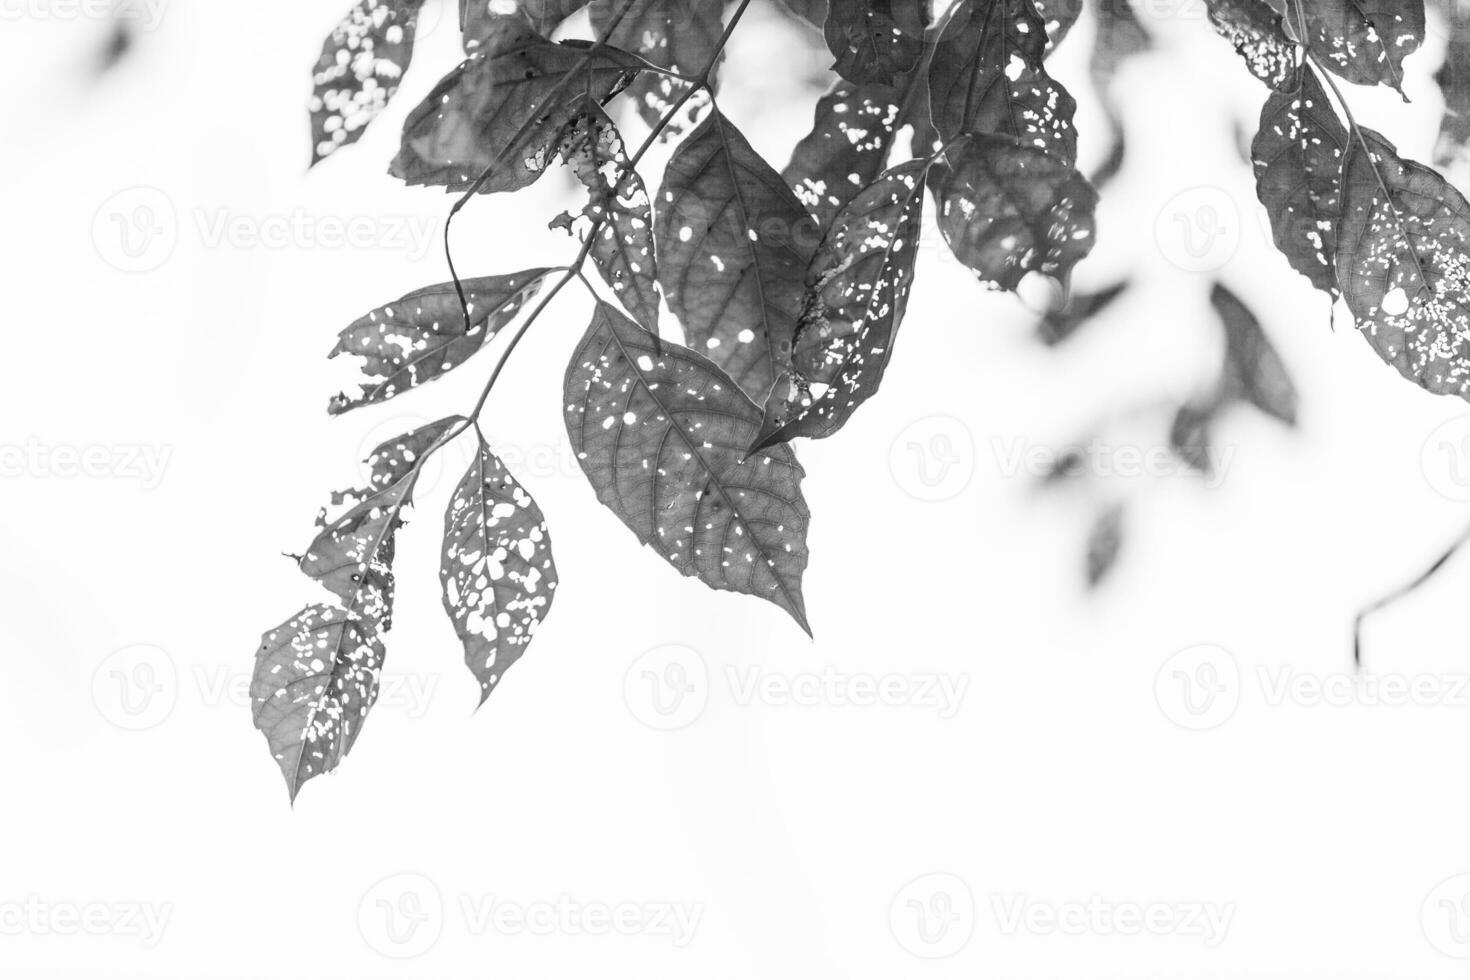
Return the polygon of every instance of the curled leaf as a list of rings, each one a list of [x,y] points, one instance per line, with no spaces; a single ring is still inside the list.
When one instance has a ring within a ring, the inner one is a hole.
[[[328,37],[313,73],[314,92],[310,103],[313,151],[312,166],[336,151],[359,140],[370,123],[388,106],[412,60],[418,15],[424,0],[358,0]]]

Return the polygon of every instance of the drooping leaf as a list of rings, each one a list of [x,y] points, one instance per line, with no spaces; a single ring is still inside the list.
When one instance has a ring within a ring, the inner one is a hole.
[[[1245,400],[1266,414],[1290,426],[1296,425],[1298,399],[1297,391],[1280,356],[1263,331],[1256,316],[1235,294],[1222,284],[1216,282],[1211,294],[1211,302],[1226,328],[1225,394]]]
[[[1447,30],[1445,59],[1434,77],[1444,97],[1444,113],[1434,153],[1434,162],[1455,185],[1463,186],[1470,181],[1470,6],[1455,0],[1439,0],[1437,6]]]
[[[482,440],[475,459],[455,491],[447,509],[440,575],[444,590],[443,604],[465,649],[466,663],[480,684],[482,705],[507,671],[524,654],[538,626],[550,610],[558,578],[551,551],[550,536],[539,507]]]
[[[658,244],[660,281],[672,309],[682,322],[688,343],[726,371],[753,398],[763,400],[788,358],[802,299],[805,273],[820,236],[813,221],[785,183],[716,107],[679,147],[669,163],[655,205],[655,237]]]
[[[1048,53],[1059,45],[1075,24],[1081,13],[1083,6],[1082,0],[1033,0],[1042,18],[1047,34],[1047,49]],[[1114,2],[1126,7],[1127,0],[1108,0],[1097,5],[1099,8],[1110,7]]]
[[[628,311],[646,328],[657,334],[660,302],[650,202],[644,183],[628,158],[621,135],[601,107],[589,100],[582,113],[572,122],[559,152],[589,193],[589,201],[581,216],[598,228],[589,254],[605,281]],[[574,222],[569,215],[561,215],[552,225],[571,228]]]
[[[1122,280],[1097,292],[1085,293],[1072,292],[1060,308],[1047,311],[1037,325],[1037,338],[1049,346],[1054,346],[1070,338],[1085,324],[1104,310],[1132,284],[1129,280]]]
[[[685,76],[696,76],[716,56],[722,31],[723,0],[632,0],[629,10],[609,36],[608,30],[618,10],[629,4],[630,0],[593,0],[589,11],[593,28],[599,38],[604,38],[617,47],[636,53],[654,65]],[[664,74],[646,72],[635,78],[628,91],[644,121],[654,127],[689,88],[688,83]],[[674,134],[683,130],[683,122],[677,118],[669,125]]]
[[[1070,166],[1076,159],[1076,135],[1072,120],[1076,104],[1068,92],[1050,78],[1043,65],[1047,40],[1045,25],[1032,0],[961,0],[936,45],[929,72],[933,123],[945,143],[964,133],[1009,135],[1025,146],[1048,151]]]
[[[807,562],[806,534],[810,515],[799,486],[804,473],[790,447],[782,445],[746,456],[761,427],[761,412],[715,364],[691,350],[652,337],[610,305],[600,301],[585,336],[567,367],[564,398],[568,433],[580,463],[598,496],[637,536],[683,574],[697,577],[710,587],[758,596],[789,612],[808,633],[800,580]]]
[[[1273,91],[1265,103],[1251,153],[1257,184],[1257,193],[1270,218],[1274,242],[1293,268],[1335,299],[1338,293],[1335,265],[1336,247],[1335,228],[1341,212],[1341,178],[1344,154],[1349,138],[1314,71],[1304,64],[1289,91]]]
[[[1086,560],[1086,577],[1089,588],[1096,588],[1115,566],[1123,542],[1123,522],[1126,507],[1121,503],[1113,503],[1106,507],[1097,517],[1089,533]]]
[[[343,609],[313,603],[262,636],[251,686],[252,709],[255,726],[266,736],[270,752],[281,768],[292,802],[307,780],[335,769],[355,743],[365,718],[377,697],[384,654],[381,624]]]
[[[460,0],[460,21],[467,52],[473,51],[481,44],[487,33],[494,33],[495,21],[500,18],[518,15],[528,21],[540,35],[549,37],[562,22],[588,4],[590,0]]]
[[[549,269],[534,269],[512,275],[462,280],[471,315],[467,330],[457,291],[452,282],[427,287],[370,312],[344,329],[329,357],[347,354],[363,358],[362,371],[367,380],[356,397],[341,392],[330,400],[329,412],[335,416],[361,406],[379,403],[443,375],[468,359],[519,313],[540,288]]]
[[[838,431],[862,403],[878,391],[906,308],[918,249],[927,160],[915,160],[890,169],[854,199],[834,221],[808,272],[808,290],[795,343],[792,368],[767,403],[757,449],[799,437],[824,438]],[[820,393],[812,390],[813,383],[825,386]]]
[[[899,87],[880,84],[857,85],[840,79],[816,105],[813,129],[796,147],[782,175],[815,219],[819,228],[826,230],[846,205],[881,174],[887,165],[908,92]],[[918,83],[911,75],[908,84]]]
[[[1425,35],[1425,12],[1423,0],[1302,0],[1289,0],[1288,17],[1295,17],[1299,9],[1305,17],[1307,49],[1330,70],[1351,82],[1368,85],[1382,83],[1402,92],[1402,63],[1404,58],[1418,48]],[[1288,19],[1288,24],[1295,25],[1297,21]]]
[[[1381,356],[1409,380],[1434,393],[1470,397],[1470,203],[1435,172],[1413,161],[1400,159],[1393,145],[1372,130],[1360,129],[1372,156],[1357,139],[1348,144],[1344,173],[1342,214],[1337,230],[1337,268],[1340,287],[1357,324]]]
[[[954,254],[983,280],[1012,291],[1027,272],[1035,271],[1066,283],[1073,266],[1090,252],[1094,242],[1095,191],[1073,167],[1048,153],[1003,136],[978,136],[967,139],[957,149],[946,154],[949,164],[937,164],[933,175],[939,227]]]
[[[479,190],[486,193],[518,190],[535,182],[548,167],[565,130],[588,96],[602,103],[622,88],[637,70],[637,59],[613,48],[593,49],[584,42],[551,42],[534,32],[522,16],[494,16],[475,52],[445,78],[407,118],[401,146],[390,173],[412,185],[443,186],[450,190],[466,190],[494,163],[494,169]]]
[[[313,73],[314,93],[310,103],[313,151],[312,166],[341,148],[356,142],[395,94],[412,59],[418,15],[424,0],[358,0],[328,37]]]
[[[892,84],[897,76],[913,69],[918,63],[923,51],[924,34],[929,24],[929,13],[927,0],[829,0],[828,11],[824,25],[824,36],[835,59],[834,70],[847,81],[859,84],[869,83]]]
[[[1281,16],[1264,0],[1207,0],[1208,16],[1216,31],[1232,44],[1253,75],[1274,89],[1280,88],[1287,83],[1295,70],[1297,46],[1285,33]]]

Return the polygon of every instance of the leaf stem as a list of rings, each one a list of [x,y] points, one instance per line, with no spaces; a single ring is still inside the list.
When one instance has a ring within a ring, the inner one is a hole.
[[[1410,582],[1367,606],[1358,613],[1354,621],[1353,648],[1353,657],[1355,668],[1361,669],[1362,661],[1362,628],[1366,617],[1415,591],[1437,573],[1464,546],[1470,542],[1470,527],[1461,532],[1448,549],[1425,570]]]

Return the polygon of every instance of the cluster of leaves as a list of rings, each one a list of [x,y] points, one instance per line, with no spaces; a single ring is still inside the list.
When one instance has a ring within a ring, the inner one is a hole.
[[[783,170],[763,159],[716,101],[721,53],[752,0],[726,7],[722,0],[460,0],[465,59],[408,116],[390,173],[407,183],[461,192],[450,217],[477,196],[524,189],[560,162],[587,191],[586,206],[551,223],[581,235],[581,251],[568,266],[465,279],[429,286],[376,309],[344,329],[332,353],[361,359],[362,388],[331,399],[333,415],[385,402],[458,368],[513,323],[518,323],[474,410],[400,436],[372,454],[370,485],[336,495],[299,567],[331,593],[264,635],[252,689],[255,716],[294,796],[308,779],[334,769],[350,748],[376,695],[393,605],[393,552],[423,461],[454,438],[473,436],[478,449],[446,512],[441,574],[445,605],[484,697],[501,681],[551,607],[557,577],[543,515],[487,444],[477,420],[514,346],[564,285],[579,279],[592,296],[593,314],[566,370],[563,401],[569,438],[596,497],[671,566],[711,587],[755,596],[776,604],[810,632],[802,592],[810,517],[792,440],[835,436],[879,387],[897,341],[912,283],[927,196],[947,245],[988,286],[1012,290],[1032,272],[1063,281],[1093,246],[1094,190],[1077,171],[1072,97],[1046,73],[1045,56],[1076,14],[1044,13],[1034,0],[957,0],[936,21],[929,0],[819,0],[786,4],[821,30],[838,76]],[[313,78],[313,164],[357,141],[392,98],[411,60],[421,0],[359,0],[327,40]],[[653,195],[637,167],[656,139],[680,139]],[[650,133],[631,153],[614,118],[629,103]],[[591,38],[553,40],[584,7]],[[682,328],[683,345],[660,333],[665,306]],[[582,270],[588,258],[602,282],[595,286]]]

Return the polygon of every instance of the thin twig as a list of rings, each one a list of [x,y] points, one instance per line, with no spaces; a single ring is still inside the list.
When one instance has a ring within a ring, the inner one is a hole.
[[[1409,583],[1370,604],[1358,613],[1354,621],[1353,657],[1355,668],[1361,668],[1362,658],[1362,627],[1366,617],[1415,591],[1439,571],[1470,539],[1470,528],[1466,528],[1454,541],[1447,551],[1438,558],[1424,571]]]

